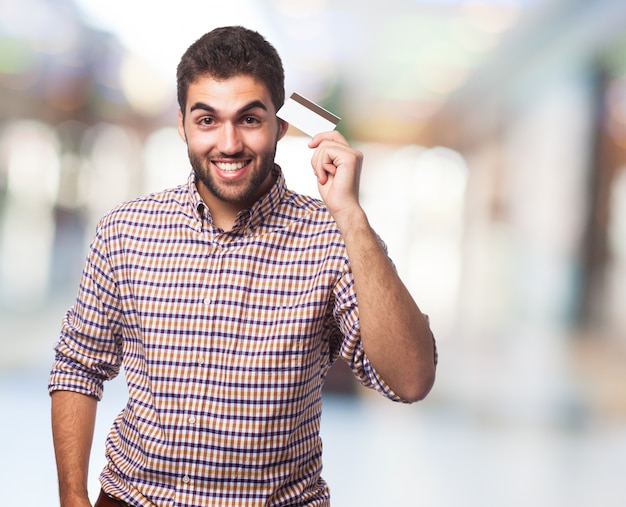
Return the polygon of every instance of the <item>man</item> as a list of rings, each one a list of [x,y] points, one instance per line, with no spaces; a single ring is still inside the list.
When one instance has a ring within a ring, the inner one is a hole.
[[[179,134],[186,144],[193,171],[186,184],[119,206],[100,221],[83,273],[77,300],[64,319],[49,385],[52,398],[52,424],[62,507],[88,507],[87,474],[96,410],[105,380],[115,377],[123,363],[129,394],[127,405],[114,422],[106,442],[107,464],[100,477],[103,491],[95,505],[170,506],[329,506],[329,490],[321,477],[321,444],[319,436],[322,382],[337,357],[346,360],[361,383],[396,401],[412,402],[424,398],[434,382],[436,355],[428,322],[404,287],[360,206],[358,196],[362,156],[337,132],[320,133],[311,140],[312,164],[323,202],[288,191],[280,168],[274,163],[275,147],[289,126],[275,115],[284,100],[283,66],[274,48],[257,33],[240,27],[225,27],[208,33],[189,48],[178,66]]]

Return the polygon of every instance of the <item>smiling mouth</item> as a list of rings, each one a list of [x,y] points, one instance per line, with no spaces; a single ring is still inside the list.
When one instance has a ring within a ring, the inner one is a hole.
[[[226,173],[231,172],[236,172],[244,168],[250,161],[241,161],[239,162],[214,162],[215,166],[221,171]]]

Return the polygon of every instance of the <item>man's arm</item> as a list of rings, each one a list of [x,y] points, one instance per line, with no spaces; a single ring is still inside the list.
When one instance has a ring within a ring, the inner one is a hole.
[[[362,210],[358,209],[350,213],[341,214],[335,217],[344,238],[353,274],[358,304],[363,347],[371,363],[393,391],[407,401],[417,401],[423,399],[431,389],[435,379],[434,345],[427,319],[421,312],[399,277]]]
[[[417,401],[423,399],[433,386],[435,376],[434,345],[427,318],[421,312],[403,283],[371,227],[358,200],[359,183],[362,160],[362,154],[350,147],[343,137],[336,132],[317,135],[308,146],[317,148],[313,156],[312,163],[321,195],[333,216],[344,238],[354,278],[360,318],[361,334],[364,349],[373,366],[393,391],[407,401]]]
[[[95,398],[83,394],[67,391],[56,391],[51,394],[52,414],[52,429],[58,476],[61,507],[91,507],[88,495],[88,469],[95,424],[97,402]]]

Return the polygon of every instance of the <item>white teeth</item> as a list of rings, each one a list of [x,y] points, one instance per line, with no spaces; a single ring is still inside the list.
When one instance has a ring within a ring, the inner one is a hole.
[[[227,172],[233,172],[241,169],[245,166],[245,162],[229,163],[220,162],[216,162],[216,166],[221,170]]]

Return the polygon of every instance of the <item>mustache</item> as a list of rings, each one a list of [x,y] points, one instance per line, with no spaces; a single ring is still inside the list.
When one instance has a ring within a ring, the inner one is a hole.
[[[240,152],[234,153],[224,153],[218,151],[209,153],[204,157],[208,162],[212,159],[228,160],[229,159],[253,158],[252,154],[246,152],[246,150],[241,150]]]

